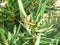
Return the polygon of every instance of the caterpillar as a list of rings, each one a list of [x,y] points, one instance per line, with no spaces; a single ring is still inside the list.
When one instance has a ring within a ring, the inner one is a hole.
[[[24,18],[24,22],[29,25],[34,26],[35,26],[35,24],[29,21],[28,22],[26,18]]]

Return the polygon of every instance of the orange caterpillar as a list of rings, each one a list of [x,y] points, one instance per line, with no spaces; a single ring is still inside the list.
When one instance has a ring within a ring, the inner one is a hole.
[[[24,20],[26,24],[33,26],[35,26],[35,24],[31,23],[33,22],[27,21],[26,17]]]

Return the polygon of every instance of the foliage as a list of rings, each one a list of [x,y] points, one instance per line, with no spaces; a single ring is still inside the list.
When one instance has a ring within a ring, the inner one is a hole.
[[[60,41],[60,35],[59,37],[60,31],[59,33],[60,27],[60,15],[59,14],[60,9],[59,9],[60,7],[59,8],[55,7],[54,4],[56,1],[57,0],[0,0],[0,32],[1,36],[0,39],[1,37],[0,44],[1,45],[59,45]],[[59,12],[58,14],[57,11]]]

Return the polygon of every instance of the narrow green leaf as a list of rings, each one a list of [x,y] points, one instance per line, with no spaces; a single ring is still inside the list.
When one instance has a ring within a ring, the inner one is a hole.
[[[24,17],[27,17],[27,15],[25,11],[21,0],[18,0],[18,3],[20,11],[23,13]]]
[[[8,40],[10,41],[12,37],[12,35],[9,31],[8,33]]]
[[[0,29],[0,33],[2,37],[2,39],[5,43],[6,45],[7,43],[6,36],[4,35],[5,31],[1,28]]]
[[[24,3],[24,8],[29,7],[30,3],[34,0],[29,0]]]
[[[29,41],[28,39],[26,42],[21,45],[26,45]]]
[[[37,22],[43,17],[45,9],[46,9],[47,1],[47,0],[42,4],[42,6],[40,12],[37,17],[36,19],[36,23]]]
[[[19,32],[21,27],[20,23],[17,31],[17,35]]]
[[[41,36],[40,33],[37,37],[37,39],[35,43],[35,45],[39,45],[40,43]]]
[[[37,16],[39,12],[41,7],[42,0],[39,0],[39,4],[38,9],[36,14]]]
[[[16,25],[15,25],[13,31],[15,36],[16,32]]]

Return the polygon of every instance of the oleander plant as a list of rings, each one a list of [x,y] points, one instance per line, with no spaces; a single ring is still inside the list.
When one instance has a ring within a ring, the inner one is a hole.
[[[0,0],[0,45],[60,45],[60,5],[59,0]]]

